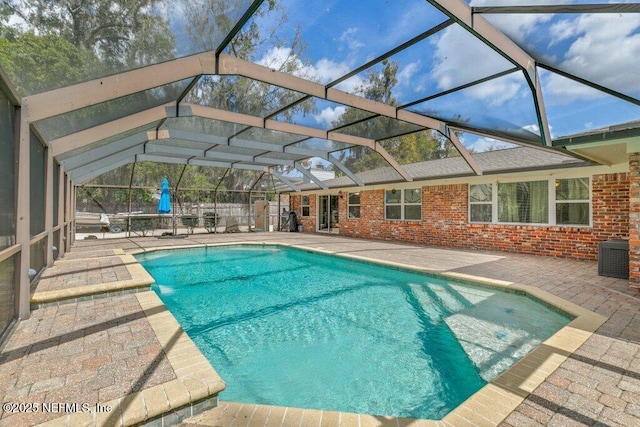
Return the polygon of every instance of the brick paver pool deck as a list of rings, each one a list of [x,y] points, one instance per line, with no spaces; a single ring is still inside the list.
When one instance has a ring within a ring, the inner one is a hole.
[[[629,288],[626,280],[597,276],[597,263],[493,252],[454,250],[390,242],[360,240],[328,235],[279,232],[205,235],[196,235],[181,239],[136,238],[77,241],[72,250],[44,273],[32,295],[32,318],[20,323],[0,353],[0,401],[18,404],[37,403],[38,412],[0,412],[0,426],[34,425],[127,425],[149,422],[156,425],[182,423],[186,425],[233,426],[343,425],[347,426],[390,425],[445,425],[562,426],[583,425],[640,426],[640,296]],[[148,286],[151,280],[130,254],[152,248],[231,243],[236,242],[280,243],[421,268],[461,277],[470,276],[521,285],[545,298],[563,298],[583,319],[544,344],[506,374],[481,390],[442,421],[435,422],[225,402],[223,391],[216,409],[217,394],[225,385]],[[72,404],[91,406],[86,413]]]

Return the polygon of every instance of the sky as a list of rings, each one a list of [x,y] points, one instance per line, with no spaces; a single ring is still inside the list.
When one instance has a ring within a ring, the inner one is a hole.
[[[292,33],[299,24],[306,47],[303,57],[298,58],[301,75],[327,83],[443,21],[445,17],[422,0],[354,2],[350,1],[299,2],[283,1],[290,22],[278,30]],[[640,98],[640,14],[537,14],[533,15],[483,15],[492,23],[539,61],[633,97]],[[399,63],[398,82],[392,93],[400,105],[512,68],[513,64],[485,45],[479,42],[460,26],[454,25],[390,58]],[[506,128],[539,133],[533,98],[522,72],[515,72],[504,77],[426,103],[414,108],[447,119],[458,112],[476,126],[504,124]],[[553,138],[640,119],[640,107],[538,67],[545,106]],[[301,124],[324,127],[338,119],[345,110],[343,106],[322,106],[315,114],[299,119]],[[275,68],[293,53],[285,44],[266,45],[257,62]],[[467,146],[479,151],[506,145],[501,142],[468,134],[462,137]],[[352,92],[366,81],[365,71],[336,86],[341,90]],[[523,5],[525,1],[503,0],[470,0],[472,6]],[[525,4],[602,3],[607,1],[535,0],[527,0]],[[259,23],[268,28],[268,17]]]
[[[277,13],[266,14],[255,20],[264,35],[273,32],[274,36],[259,45],[256,62],[276,69],[285,61],[297,62],[297,75],[327,84],[445,21],[447,17],[424,0],[327,0],[321,1],[279,0]],[[537,60],[640,100],[640,14],[576,14],[482,15]],[[400,106],[493,74],[513,69],[515,65],[473,37],[462,26],[453,25],[395,54],[389,59],[398,63],[397,83],[392,94]],[[458,114],[472,125],[480,127],[499,126],[513,133],[540,133],[532,95],[523,73],[517,70],[500,78],[409,107],[413,111],[449,120]],[[559,137],[640,119],[640,106],[625,101],[538,67],[538,73],[552,137]],[[171,23],[170,28],[175,32],[178,48],[177,57],[199,51],[186,34],[188,15],[206,18],[207,1],[166,1],[157,8]],[[315,113],[293,117],[296,123],[329,130],[347,109],[343,106],[317,99]],[[540,4],[607,3],[607,0],[466,0],[471,6]],[[379,73],[381,66],[375,65],[336,85],[338,89],[353,93],[365,85],[370,72]],[[502,142],[465,133],[462,138],[465,145],[478,151],[505,146]],[[232,19],[238,19],[251,1],[228,2],[238,7],[230,12]],[[300,31],[302,53],[292,50],[290,41]],[[223,35],[218,34],[202,44],[217,44]],[[617,3],[640,3],[640,0],[618,0]],[[202,19],[213,27],[215,19]],[[279,19],[284,12],[287,19],[283,22]]]

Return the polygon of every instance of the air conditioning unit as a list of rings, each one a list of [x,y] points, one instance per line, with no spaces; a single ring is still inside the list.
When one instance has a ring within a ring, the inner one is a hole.
[[[628,240],[620,239],[614,239],[599,243],[598,248],[598,275],[603,276],[627,279],[629,278],[629,244]]]

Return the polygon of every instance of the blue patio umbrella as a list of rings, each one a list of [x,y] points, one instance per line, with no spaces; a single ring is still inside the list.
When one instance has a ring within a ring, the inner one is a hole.
[[[169,183],[167,178],[163,178],[162,182],[162,186],[160,198],[158,208],[158,213],[162,214],[171,213],[171,207],[169,189]]]

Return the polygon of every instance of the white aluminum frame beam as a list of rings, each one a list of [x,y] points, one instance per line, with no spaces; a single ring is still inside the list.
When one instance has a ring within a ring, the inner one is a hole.
[[[277,165],[293,167],[296,160],[283,159],[267,157],[267,154],[253,155],[214,151],[209,151],[192,148],[187,148],[171,145],[149,143],[145,147],[145,154],[164,156],[164,155],[185,157],[185,156],[205,158],[213,161],[246,162],[267,166],[275,166]]]
[[[144,145],[139,145],[102,158],[83,166],[67,171],[71,179],[75,182],[77,178],[91,173],[95,170],[106,168],[126,158],[130,158],[138,154],[144,153]],[[115,167],[112,167],[104,171],[105,172],[115,169]]]
[[[503,33],[497,29],[482,16],[474,15],[472,8],[463,0],[426,0],[428,2],[480,38],[492,48],[516,65],[528,73],[532,81],[536,80],[535,69],[535,60]]]
[[[295,154],[305,158],[318,157],[333,163],[355,183],[361,187],[365,184],[342,163],[333,157],[329,151],[311,150],[292,146],[297,143],[283,146],[277,144],[261,143],[253,141],[241,140],[237,138],[230,141],[223,137],[215,137],[212,143],[210,135],[187,131],[168,128],[159,134],[156,140],[168,139],[200,142],[214,145],[198,149],[190,147],[186,148],[171,145],[148,143],[146,147],[148,153],[187,154],[197,157],[204,157],[226,161],[252,161],[258,159],[264,160],[264,156],[269,154],[255,156],[232,153],[221,151],[209,151],[218,145],[228,146],[240,146],[260,150],[266,149],[271,152]],[[285,164],[277,158],[272,160],[274,164]],[[370,147],[376,146],[367,140],[365,144]],[[205,107],[209,110],[215,110]]]
[[[78,154],[78,155],[61,160],[60,162],[68,170],[72,170],[79,167],[90,164],[96,160],[105,157],[115,154],[126,149],[146,143],[148,140],[146,132],[140,132],[117,141],[91,150],[90,156],[86,153]]]
[[[222,162],[213,160],[205,159],[195,158],[189,160],[189,164],[192,165],[218,167],[231,169],[253,170],[258,171],[268,171],[269,167],[256,165],[240,163]]]
[[[49,145],[51,146],[54,157],[58,157],[63,155],[68,152],[85,146],[114,136],[122,132],[150,125],[168,117],[168,105],[165,105],[156,107],[119,119],[112,121],[50,141]]]
[[[536,77],[535,81],[534,102],[538,108],[539,122],[541,127],[540,131],[544,139],[546,146],[551,147],[553,143],[551,135],[550,128],[547,117],[545,105],[542,92],[542,88],[537,67],[535,71]]]
[[[72,181],[76,185],[81,185],[103,174],[122,166],[132,163],[136,161],[136,156],[130,156],[130,157],[122,159],[106,166],[94,170],[76,178]]]
[[[213,52],[203,53],[148,66],[110,76],[100,78],[58,89],[22,98],[25,105],[29,107],[28,121],[33,122],[76,110],[164,85],[205,74],[215,74],[216,66],[216,58]]]
[[[270,169],[270,173],[286,185],[296,192],[300,192],[301,191],[299,187],[298,187],[282,174],[272,169],[271,171]]]
[[[326,89],[323,85],[309,81],[225,54],[221,54],[219,58],[219,75],[239,75],[272,84],[289,89],[299,91],[323,99],[371,112],[383,116],[405,121],[409,123],[431,129],[441,130],[446,129],[447,123],[435,119],[405,110],[399,110],[393,106],[364,98],[332,88]],[[411,177],[404,170],[382,147],[373,140],[328,131],[326,136],[317,137],[360,145],[365,145],[361,142],[367,141],[371,148],[379,152],[396,171],[407,181],[412,181]],[[457,148],[466,160],[470,154],[462,145]],[[246,125],[266,128],[266,121],[262,126],[256,123]],[[360,144],[351,142],[361,140]],[[510,42],[503,34],[498,32],[503,37]],[[347,141],[343,138],[354,138]],[[280,124],[279,131],[284,125]]]
[[[17,314],[20,320],[28,319],[30,315],[30,279],[29,275],[30,263],[30,222],[31,218],[30,199],[30,181],[31,177],[30,166],[30,137],[29,126],[24,107],[17,110],[14,120],[16,129],[15,138],[17,168],[16,197],[16,245],[20,245],[20,254],[19,261],[15,265],[17,272],[17,291],[15,296],[17,304]]]
[[[312,174],[299,162],[295,162],[295,169],[302,173],[305,176],[315,183],[321,188],[324,189],[328,189],[327,185]]]
[[[482,175],[483,171],[475,160],[468,152],[469,151],[464,150],[468,157],[464,157],[466,162],[472,169],[476,175]],[[459,139],[455,132],[448,128],[447,127],[447,132],[445,135],[452,143],[456,148],[463,145]]]
[[[590,13],[640,13],[640,4],[636,3],[617,3],[615,4],[574,4],[544,5],[525,5],[503,6],[477,6],[472,8],[475,14],[483,13],[488,14],[560,14],[577,13],[581,14]]]
[[[330,162],[334,165],[349,177],[356,185],[361,186],[365,185],[363,181],[358,177],[349,169],[347,168],[345,164],[341,162],[333,156],[329,155],[327,159]]]

